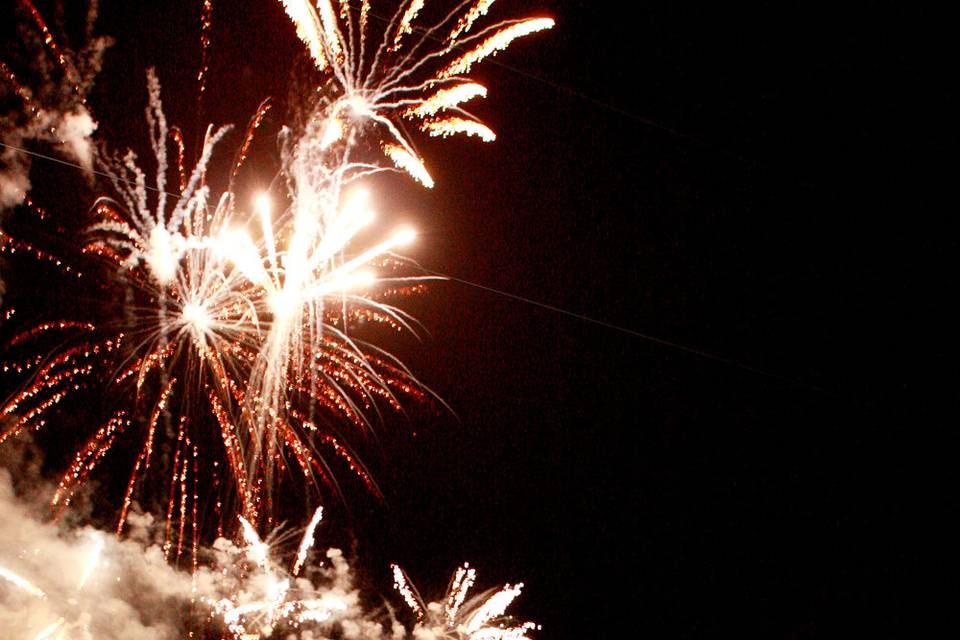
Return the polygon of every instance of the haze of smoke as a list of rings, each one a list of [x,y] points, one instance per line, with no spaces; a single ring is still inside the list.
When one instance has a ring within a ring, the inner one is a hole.
[[[133,541],[117,542],[107,534],[88,527],[67,531],[54,524],[39,521],[31,514],[28,506],[18,500],[13,491],[10,472],[0,468],[0,565],[31,583],[46,595],[39,597],[8,582],[0,581],[0,635],[9,639],[32,638],[61,619],[70,632],[69,637],[84,640],[88,638],[143,640],[162,640],[179,637],[180,621],[170,620],[170,611],[176,611],[184,598],[189,599],[191,586],[189,576],[176,572],[164,560],[161,550],[157,547],[143,548]],[[99,565],[81,588],[80,582],[90,555],[102,541],[104,548]]]
[[[61,113],[42,110],[25,125],[3,129],[0,119],[0,140],[6,145],[0,151],[0,209],[10,208],[22,204],[31,187],[29,174],[31,164],[29,156],[18,150],[33,142],[43,142],[51,144],[66,159],[80,165],[89,172],[93,164],[93,145],[91,137],[98,125],[85,107],[79,105],[69,112]]]
[[[195,572],[175,569],[165,560],[162,546],[163,530],[150,514],[131,513],[127,539],[118,542],[112,533],[90,527],[50,522],[44,497],[48,497],[52,488],[38,477],[42,458],[28,441],[4,450],[2,463],[15,469],[16,477],[6,468],[0,467],[0,637],[11,640],[30,640],[56,625],[74,640],[174,640],[194,631],[197,637],[231,637],[216,605],[228,603],[230,610],[274,598],[278,584],[289,582],[284,599],[333,603],[325,620],[302,622],[292,615],[272,620],[264,616],[250,616],[242,621],[253,637],[316,640],[323,638],[398,640],[407,636],[406,630],[385,608],[373,613],[364,608],[352,569],[338,549],[327,549],[324,560],[307,567],[307,577],[295,578],[272,558],[255,559],[251,549],[220,537],[209,549],[199,549],[200,564]],[[12,575],[27,582],[27,588],[7,576]]]

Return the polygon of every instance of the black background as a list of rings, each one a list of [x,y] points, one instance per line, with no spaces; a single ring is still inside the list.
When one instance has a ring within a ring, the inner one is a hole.
[[[614,3],[500,0],[496,15],[552,15],[558,27],[518,43],[474,74],[491,89],[478,112],[500,136],[491,146],[471,140],[419,141],[438,186],[429,193],[401,180],[379,208],[409,217],[423,232],[413,256],[429,268],[718,356],[709,358],[455,282],[438,284],[409,307],[431,334],[421,342],[403,337],[388,344],[454,411],[412,409],[408,419],[388,419],[366,453],[386,498],[384,504],[349,495],[325,535],[355,536],[361,563],[377,589],[388,593],[387,561],[402,564],[426,594],[440,595],[455,565],[467,559],[480,571],[480,585],[523,580],[527,589],[511,611],[544,624],[540,638],[621,637],[821,637],[907,623],[900,590],[910,584],[919,553],[903,533],[914,519],[917,431],[940,422],[933,398],[947,388],[938,372],[947,359],[937,338],[949,296],[945,274],[953,242],[931,224],[939,175],[929,157],[945,144],[933,123],[942,76],[933,68],[933,18],[879,5],[843,9],[799,3],[755,7],[679,2]],[[93,98],[104,137],[116,144],[142,144],[143,68],[157,65],[169,119],[195,134],[206,121],[243,123],[267,94],[283,101],[304,75],[293,62],[301,50],[279,7],[268,1],[215,3],[210,85],[198,114],[194,79],[198,57],[198,2],[131,3],[102,1],[100,31],[118,38]],[[268,167],[276,149],[268,139],[255,160]]]

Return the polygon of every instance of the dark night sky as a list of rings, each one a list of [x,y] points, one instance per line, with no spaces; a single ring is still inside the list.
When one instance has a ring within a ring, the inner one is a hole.
[[[429,268],[720,356],[772,375],[705,358],[453,282],[435,285],[410,307],[431,335],[422,342],[400,340],[390,346],[457,414],[412,410],[410,420],[388,420],[368,455],[387,500],[379,508],[360,499],[345,513],[372,581],[387,590],[386,561],[400,562],[428,594],[441,591],[458,562],[470,560],[485,585],[522,579],[528,587],[513,611],[543,623],[539,638],[622,637],[823,637],[861,630],[868,610],[874,624],[901,624],[906,615],[892,586],[907,579],[917,551],[894,542],[911,493],[913,406],[941,387],[934,374],[946,358],[931,350],[944,290],[934,274],[946,264],[948,242],[931,232],[924,216],[933,205],[924,159],[932,144],[917,105],[929,101],[933,73],[919,49],[921,16],[787,4],[761,10],[683,2],[638,2],[623,13],[598,2],[500,0],[501,15],[553,14],[556,30],[520,42],[475,73],[491,90],[479,113],[500,136],[492,146],[465,140],[421,143],[438,185],[431,193],[406,184],[380,207],[404,209],[424,232],[415,256]],[[101,1],[101,31],[118,37],[94,98],[108,139],[123,140],[142,126],[142,69],[157,64],[170,120],[193,127],[197,13],[193,2],[146,3]],[[266,94],[285,98],[297,44],[278,7],[262,1],[215,3],[211,85],[203,120],[244,122]]]

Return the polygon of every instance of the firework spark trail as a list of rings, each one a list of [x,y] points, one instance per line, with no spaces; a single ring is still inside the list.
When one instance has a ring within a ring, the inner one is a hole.
[[[297,553],[296,560],[292,570],[293,575],[298,576],[308,553],[313,544],[315,530],[322,518],[323,512],[323,507],[318,507],[310,521],[305,531]]]
[[[45,598],[46,594],[40,589],[17,574],[1,566],[0,567],[0,578],[4,579],[32,596],[39,598]]]
[[[203,0],[201,16],[201,34],[200,38],[201,54],[200,68],[197,74],[198,90],[198,103],[202,104],[203,95],[206,89],[206,83],[209,72],[209,51],[211,42],[210,35],[212,24],[212,20],[213,4],[212,0]]]

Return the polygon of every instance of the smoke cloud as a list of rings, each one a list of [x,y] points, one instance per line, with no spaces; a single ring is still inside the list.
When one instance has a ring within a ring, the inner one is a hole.
[[[171,640],[192,637],[281,638],[285,640],[332,638],[382,640],[406,638],[407,632],[386,607],[372,612],[364,606],[352,569],[339,549],[329,549],[307,565],[306,577],[294,577],[272,557],[269,543],[245,541],[241,545],[220,537],[210,548],[199,548],[196,571],[175,569],[164,556],[163,529],[150,514],[130,513],[126,540],[118,541],[112,533],[69,522],[51,522],[46,500],[53,488],[39,479],[40,456],[29,442],[19,437],[12,447],[4,446],[2,463],[18,470],[15,477],[8,468],[0,467],[0,637],[11,640],[64,637],[73,640]]]

